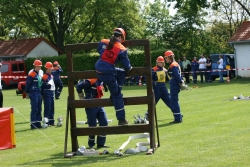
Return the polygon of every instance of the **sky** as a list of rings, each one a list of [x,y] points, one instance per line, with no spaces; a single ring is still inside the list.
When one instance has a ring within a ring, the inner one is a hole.
[[[173,9],[173,8],[176,3],[177,2],[172,2],[170,8],[169,9],[169,13],[171,16],[175,15],[177,10],[175,9]],[[149,0],[150,3],[154,3],[154,0]],[[162,2],[164,1],[162,0],[161,0]]]

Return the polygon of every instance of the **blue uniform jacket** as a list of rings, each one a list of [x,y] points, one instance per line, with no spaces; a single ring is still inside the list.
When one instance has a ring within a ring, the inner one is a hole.
[[[83,93],[82,90],[84,90],[85,95],[85,99],[99,98],[98,97],[98,91],[102,91],[98,89],[98,86],[102,86],[102,82],[101,82],[97,79],[87,79],[85,80],[84,81],[79,83],[76,87],[76,91],[79,93]]]
[[[60,75],[63,71],[62,68],[53,68],[55,69],[51,72],[52,76],[53,74],[54,80],[59,80],[60,79]]]
[[[199,71],[199,65],[198,61],[194,61],[194,59],[191,63],[192,72],[193,71]]]
[[[169,74],[171,77],[170,84],[172,83],[176,83],[181,84],[182,82],[182,78],[180,74],[179,65],[177,62],[173,61],[170,65],[168,70]]]
[[[131,68],[130,62],[128,58],[128,56],[127,49],[121,44],[119,40],[117,40],[114,44],[114,45],[113,49],[109,50],[106,50],[107,44],[108,46],[109,41],[108,39],[104,39],[99,42],[97,50],[100,55],[99,60],[96,62],[95,67],[95,68],[97,72],[106,73],[115,73],[115,64],[118,64],[116,63],[121,62],[122,66],[123,66],[125,71],[129,71]]]
[[[37,71],[34,70],[32,71],[28,74],[27,80],[26,78],[25,92],[28,93],[33,92],[31,91],[35,92],[35,91],[39,92],[41,91],[41,87],[40,89],[42,82],[41,77],[39,75]]]
[[[40,93],[44,96],[48,96],[52,97],[54,96],[55,86],[53,79],[53,75],[46,73],[45,73],[42,78],[43,83],[41,88],[41,92],[43,93]]]
[[[166,84],[166,80],[167,81],[169,80],[168,75],[166,75],[167,70],[163,67],[156,66],[152,68],[152,79],[154,84],[152,85],[155,86],[164,86],[165,88]],[[158,76],[157,74],[158,72]]]

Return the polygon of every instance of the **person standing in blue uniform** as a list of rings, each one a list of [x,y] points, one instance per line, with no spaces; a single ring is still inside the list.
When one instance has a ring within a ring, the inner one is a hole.
[[[164,67],[165,65],[165,61],[163,57],[161,56],[159,56],[156,61],[157,65],[156,66],[152,68],[152,73],[153,87],[155,98],[155,103],[157,104],[160,99],[164,100],[163,101],[169,108],[173,113],[172,108],[172,107],[170,95],[168,92],[166,85],[166,81],[170,80],[169,79],[167,74],[166,76],[167,71]],[[148,115],[146,112],[146,117],[147,119]]]
[[[43,100],[44,100],[44,118],[47,118],[48,120],[49,121],[45,123],[49,125],[47,126],[55,126],[54,121],[54,116],[55,112],[54,107],[54,96],[55,86],[53,78],[53,76],[51,73],[53,69],[53,64],[50,62],[46,62],[45,66],[44,67],[46,68],[46,72],[43,76],[42,79],[43,83],[41,88]]]
[[[39,70],[41,69],[42,63],[40,60],[35,60],[33,64],[34,68],[28,75],[27,79],[26,80],[25,91],[26,95],[26,99],[30,99],[31,108],[30,121],[31,124],[30,125],[31,129],[42,128],[41,123],[42,118],[41,113],[41,102],[42,104],[41,95],[41,90],[42,80],[40,75],[39,74]]]
[[[63,84],[60,78],[60,75],[63,71],[60,65],[56,60],[53,64],[54,70],[53,68],[52,74],[54,78],[55,88],[55,99],[59,99],[61,93],[63,88]]]
[[[178,95],[180,91],[180,85],[183,85],[184,83],[184,82],[181,76],[181,70],[179,65],[174,59],[174,54],[171,50],[167,50],[164,54],[166,62],[169,64],[168,72],[171,78],[169,82],[170,84],[170,94],[172,107],[172,111],[174,115],[174,121],[171,123],[180,123],[183,121],[182,118],[183,117],[181,113],[179,104],[178,100]]]
[[[124,105],[123,96],[121,92],[124,81],[127,74],[128,73],[129,73],[132,68],[130,61],[128,57],[127,49],[120,43],[124,41],[125,41],[125,37],[126,35],[125,31],[121,28],[115,28],[113,32],[113,35],[109,38],[111,39],[103,39],[99,42],[97,51],[100,55],[99,60],[96,62],[95,67],[98,79],[100,79],[103,83],[107,85],[111,95],[111,99],[113,102],[116,113],[116,116],[118,121],[118,125],[124,125],[128,124],[128,121],[126,120],[125,113]],[[124,68],[124,70],[119,68],[114,67],[116,66],[114,65],[120,62]]]
[[[96,79],[87,79],[77,84],[76,89],[77,92],[80,100],[86,98],[84,99],[88,99],[101,98],[103,95],[102,90],[103,88],[102,83],[100,80]],[[108,124],[106,113],[103,107],[94,107],[92,108],[85,108],[86,116],[87,114],[87,119],[89,127],[96,127],[97,125],[97,121],[99,122],[99,126],[107,126]],[[97,138],[97,148],[109,148],[109,147],[105,145],[106,139],[106,135],[98,135]],[[94,135],[90,135],[88,141],[89,148],[93,148],[95,145],[95,137]],[[83,89],[84,91],[84,92],[82,91]]]
[[[193,78],[193,83],[197,83],[197,74],[199,70],[199,64],[197,60],[197,56],[196,58],[195,56],[191,63],[192,74]]]

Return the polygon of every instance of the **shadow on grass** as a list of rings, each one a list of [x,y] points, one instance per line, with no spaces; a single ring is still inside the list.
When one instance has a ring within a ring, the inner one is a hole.
[[[139,153],[135,155],[133,155],[127,154],[123,156],[119,156],[115,155],[112,153],[104,155],[85,156],[74,156],[70,158],[64,158],[64,157],[63,153],[59,153],[57,154],[51,155],[50,158],[42,159],[36,161],[32,161],[21,164],[18,164],[18,166],[52,166],[56,167],[69,166],[77,166],[90,164],[95,163],[103,163],[103,164],[118,160],[120,161],[121,158],[128,158],[129,156],[133,156],[140,155],[143,153]]]

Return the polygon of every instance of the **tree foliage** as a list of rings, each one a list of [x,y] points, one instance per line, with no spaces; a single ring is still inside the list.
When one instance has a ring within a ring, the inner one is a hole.
[[[6,18],[6,22],[11,23],[7,26],[9,30],[15,30],[15,26],[19,25],[21,30],[24,27],[28,27],[33,31],[32,35],[45,37],[59,48],[64,51],[65,44],[70,43],[91,42],[94,40],[99,40],[104,37],[110,36],[113,29],[118,26],[123,28],[127,31],[128,37],[140,37],[142,33],[142,28],[144,24],[140,17],[138,9],[139,1],[127,0],[76,0],[78,1],[70,0],[46,0],[42,1],[32,0],[14,0],[10,1],[6,0],[1,0],[0,5],[1,17]]]

